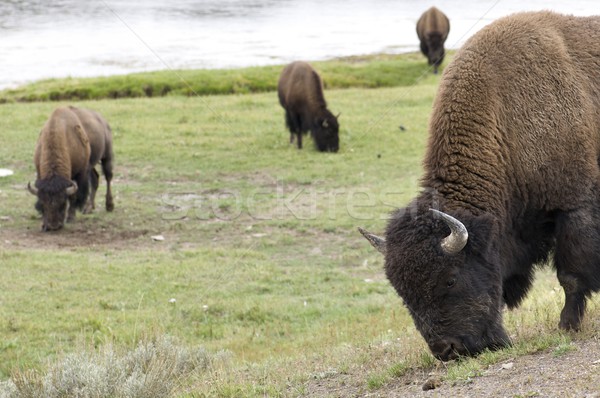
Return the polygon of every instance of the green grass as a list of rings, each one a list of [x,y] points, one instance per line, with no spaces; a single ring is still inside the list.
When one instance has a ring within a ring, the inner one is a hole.
[[[95,215],[81,216],[61,232],[42,235],[32,196],[25,189],[27,182],[34,179],[33,150],[39,130],[53,109],[66,102],[8,103],[0,106],[4,142],[0,149],[1,167],[13,168],[15,175],[0,179],[0,336],[0,378],[4,380],[32,369],[43,373],[64,356],[82,349],[100,350],[109,345],[122,350],[134,350],[140,342],[167,334],[184,346],[202,347],[211,353],[229,351],[231,361],[181,381],[180,397],[296,396],[309,394],[311,381],[337,383],[337,377],[349,378],[362,391],[375,390],[411,371],[441,366],[431,355],[394,290],[384,278],[382,259],[356,231],[357,225],[382,232],[390,210],[415,196],[427,134],[427,122],[439,76],[427,75],[412,86],[374,89],[352,88],[326,91],[326,96],[333,113],[341,112],[340,153],[320,154],[309,143],[300,151],[289,145],[283,117],[275,93],[126,99],[75,102],[101,112],[113,126],[116,163],[114,186],[115,212],[105,213],[102,181]],[[506,314],[505,321],[516,347],[447,365],[448,379],[459,380],[474,376],[488,365],[511,356],[547,350],[563,353],[570,342],[556,330],[563,292],[550,272],[542,272],[531,295],[520,309]],[[589,305],[591,314],[598,314],[597,299]],[[153,241],[151,236],[163,234],[165,241]]]
[[[0,91],[0,102],[15,102],[82,100],[94,100],[108,98],[155,97],[178,95],[189,96],[227,94],[239,94],[275,91],[282,65],[223,70],[171,70],[105,77],[86,78],[50,79],[33,83],[14,89]],[[428,68],[423,56],[419,52],[410,54],[392,55],[382,54],[358,57],[350,57],[312,63],[321,75],[327,88],[339,88],[362,87],[369,88],[403,86],[410,86],[423,75],[427,75]]]

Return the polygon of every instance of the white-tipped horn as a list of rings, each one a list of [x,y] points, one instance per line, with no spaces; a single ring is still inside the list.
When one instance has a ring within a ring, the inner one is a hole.
[[[359,232],[370,242],[372,246],[378,250],[381,253],[385,255],[386,253],[386,240],[376,235],[372,234],[360,227],[358,227]]]
[[[69,196],[73,195],[77,192],[78,188],[78,186],[76,182],[74,181],[72,181],[72,185],[67,188],[66,189],[66,194]]]
[[[464,224],[455,218],[443,212],[433,209],[429,210],[444,220],[452,232],[442,240],[441,245],[442,248],[447,254],[452,255],[459,253],[466,245],[468,240],[468,232]]]
[[[38,190],[30,185],[30,183],[29,181],[27,187],[29,192],[34,195],[37,196],[38,194]]]

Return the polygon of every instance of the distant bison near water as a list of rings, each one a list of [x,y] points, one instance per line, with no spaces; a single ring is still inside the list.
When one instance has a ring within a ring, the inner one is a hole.
[[[84,210],[88,198],[90,181],[92,181],[92,189],[94,193],[98,185],[98,174],[93,171],[94,163],[101,159],[103,170],[108,182],[106,210],[112,210],[113,206],[110,190],[110,180],[112,176],[112,146],[110,130],[107,123],[96,112],[70,107],[56,109],[45,124],[40,133],[34,155],[37,177],[34,188],[28,183],[28,190],[39,198],[36,207],[41,211],[43,219],[42,231],[57,230],[62,228],[66,217],[67,221],[74,221],[76,209]]]
[[[434,66],[434,73],[438,73],[438,68],[443,61],[445,55],[444,44],[447,38],[449,32],[450,26],[447,16],[435,7],[432,7],[424,12],[417,22],[416,30],[420,43],[421,52],[428,58],[428,64]]]
[[[327,108],[323,92],[323,85],[321,79],[315,70],[306,62],[296,61],[284,68],[280,77],[278,87],[279,102],[285,110],[285,116],[286,124],[290,132],[290,144],[297,138],[297,148],[302,149],[302,135],[310,130],[318,150],[323,151],[337,152],[339,148],[339,126],[337,118]]]
[[[386,275],[403,300],[420,332],[437,358],[447,360],[509,345],[510,340],[502,324],[503,307],[515,308],[523,301],[532,285],[535,267],[551,257],[566,298],[558,326],[565,330],[580,330],[587,300],[600,286],[600,17],[575,17],[546,12],[515,14],[492,23],[468,40],[445,70],[433,108],[420,193],[407,208],[396,211],[387,226],[385,239],[362,230],[369,241],[384,254]]]

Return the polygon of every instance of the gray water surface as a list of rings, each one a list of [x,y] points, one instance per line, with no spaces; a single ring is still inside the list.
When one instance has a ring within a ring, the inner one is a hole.
[[[457,48],[475,32],[498,17],[519,11],[548,9],[576,15],[598,14],[598,0],[561,1],[551,0],[460,1],[456,0],[441,0],[434,3],[414,0],[320,0],[178,0],[164,1],[106,0],[102,1],[66,0],[0,0],[0,89],[44,78],[110,75],[153,70],[191,68],[223,68],[286,63],[296,59],[317,60],[341,56],[382,52],[395,53],[419,50],[414,26],[421,13],[431,5],[435,5],[447,14],[451,21],[451,31],[446,45],[450,48]]]

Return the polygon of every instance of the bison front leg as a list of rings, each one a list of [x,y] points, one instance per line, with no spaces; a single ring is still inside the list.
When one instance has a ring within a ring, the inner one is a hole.
[[[569,275],[559,275],[560,282],[565,292],[565,303],[562,311],[561,311],[559,327],[564,330],[570,330],[579,331],[585,310],[586,304],[586,292],[577,288],[580,284],[576,277]]]
[[[76,205],[77,198],[73,194],[70,198],[69,196],[68,204],[69,202],[67,217],[66,222],[70,223],[74,221],[76,217],[76,210],[77,206]]]

